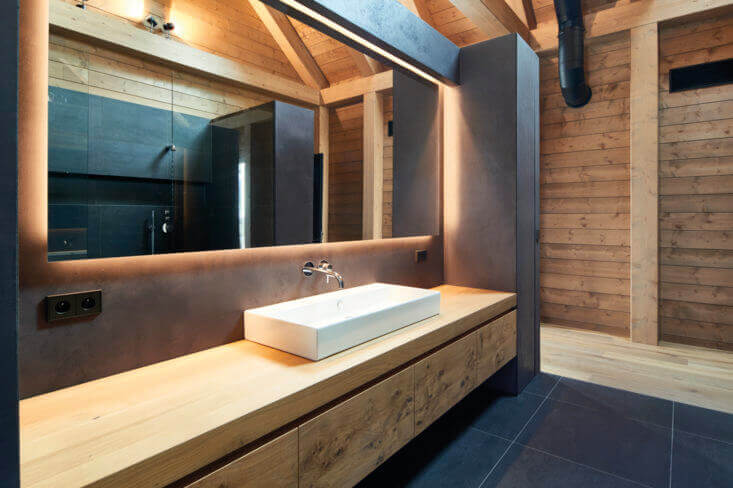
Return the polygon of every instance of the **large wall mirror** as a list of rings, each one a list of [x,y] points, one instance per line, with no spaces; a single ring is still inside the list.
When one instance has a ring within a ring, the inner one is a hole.
[[[137,53],[101,43],[93,37],[52,30],[49,49],[48,256],[51,261],[259,247],[437,234],[439,226],[438,87],[395,71],[391,88],[318,107],[258,90],[154,59],[155,53]],[[198,26],[196,1],[175,2],[187,13],[174,20],[176,26],[168,42],[186,49],[196,48],[306,85],[247,1],[223,15],[233,17],[259,35],[238,35]],[[293,19],[288,20],[330,88],[368,76],[364,66],[378,74],[386,69],[356,51]],[[143,24],[148,12],[110,11],[111,2],[87,2],[89,11],[138,28],[141,36],[165,36],[163,32],[147,32]],[[204,19],[224,29],[237,23],[216,24],[215,11]],[[365,162],[377,149],[382,167]],[[318,127],[326,110],[328,127]],[[165,11],[156,13],[159,21],[167,21]],[[377,121],[382,133],[371,127]]]

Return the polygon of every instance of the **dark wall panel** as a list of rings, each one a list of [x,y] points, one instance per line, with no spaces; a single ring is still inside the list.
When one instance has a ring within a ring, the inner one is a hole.
[[[277,245],[297,244],[311,242],[313,234],[313,198],[314,114],[312,110],[277,101],[275,101],[275,146],[275,239]]]
[[[538,58],[517,35],[513,34],[461,49],[461,86],[453,89],[446,109],[447,117],[446,192],[445,257],[445,275],[447,283],[518,292],[518,360],[502,371],[506,376],[498,385],[512,392],[520,391],[538,371],[539,326],[538,293],[538,197],[539,71]]]
[[[393,111],[394,127],[393,196],[393,237],[399,237],[423,235],[437,235],[439,231],[440,207],[440,140],[438,115],[439,111],[439,87],[395,70],[393,94],[394,106]]]
[[[19,487],[18,418],[18,370],[17,355],[18,339],[17,335],[18,313],[18,273],[17,258],[18,242],[17,195],[18,183],[17,162],[18,56],[18,2],[11,2],[0,17],[0,112],[0,197],[0,372],[0,458],[0,487]]]

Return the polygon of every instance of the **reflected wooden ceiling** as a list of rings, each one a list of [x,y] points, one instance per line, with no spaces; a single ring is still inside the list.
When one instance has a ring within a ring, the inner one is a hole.
[[[386,69],[379,63],[336,40],[255,0],[87,0],[88,7],[128,21],[141,28],[141,19],[150,14],[175,22],[174,38],[196,48],[254,66],[271,74],[299,82],[319,90],[382,72]],[[393,0],[401,3],[457,45],[462,47],[516,31],[537,50],[552,50],[557,44],[557,28],[553,0]],[[641,22],[646,23],[667,20],[726,5],[726,0],[707,0],[704,4],[675,0],[582,0],[588,38],[628,29]],[[76,4],[78,0],[50,0]]]

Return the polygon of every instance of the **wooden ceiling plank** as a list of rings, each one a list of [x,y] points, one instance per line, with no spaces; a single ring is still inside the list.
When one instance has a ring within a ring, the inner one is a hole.
[[[470,20],[490,38],[497,37],[511,33],[518,33],[523,39],[529,43],[531,38],[528,28],[508,5],[504,0],[449,0],[453,5]]]
[[[179,42],[155,35],[128,23],[122,22],[105,14],[80,9],[69,3],[54,1],[49,3],[49,24],[52,31],[70,32],[83,38],[91,38],[121,50],[157,60],[170,65],[177,66],[239,84],[263,93],[272,94],[311,105],[318,105],[320,101],[319,91],[300,82],[271,73],[251,65],[206,52]]]
[[[380,72],[383,71],[382,65],[368,56],[348,46],[349,53],[352,59],[356,64],[358,70],[362,76],[371,76]]]
[[[314,88],[320,89],[327,88],[330,84],[286,15],[264,4],[258,0],[250,0],[251,5],[259,17],[304,83]]]
[[[591,13],[583,17],[586,31],[586,38],[597,37],[631,29],[652,23],[657,23],[725,7],[730,5],[730,0],[642,0]],[[557,23],[546,23],[535,29],[532,33],[537,43],[536,51],[545,51],[557,48]]]

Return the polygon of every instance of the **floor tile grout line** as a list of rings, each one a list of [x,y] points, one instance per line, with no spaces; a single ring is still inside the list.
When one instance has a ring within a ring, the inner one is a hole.
[[[688,435],[720,443],[728,445],[733,445],[733,442],[720,439],[704,435],[677,428],[679,429],[672,429]]]
[[[582,463],[563,457],[545,450],[541,449],[517,442],[516,444],[541,453],[560,459],[569,463],[573,464],[605,474],[637,485],[642,486],[646,488],[654,488],[649,485],[618,475],[614,473],[610,472]]]
[[[569,401],[556,398],[548,398],[552,401],[587,409],[592,411],[599,412],[604,412],[608,411],[600,408],[593,407],[574,402]],[[671,427],[660,424],[655,422],[651,422],[646,420],[642,420],[637,418],[624,415],[621,414],[620,416],[625,419],[632,420],[644,424],[646,424],[666,429],[671,429]]]
[[[670,446],[670,455],[669,478],[669,485],[668,483],[669,488],[672,488],[673,458],[674,445],[675,417],[675,401],[672,404],[672,424]]]
[[[506,455],[510,449],[516,442],[516,441],[529,424],[534,417],[548,399],[550,395],[554,390],[560,382],[561,377],[558,377],[557,381],[549,391],[543,400],[538,406],[522,428],[516,435],[507,447],[503,453],[500,457],[495,463],[491,469],[486,475],[478,486],[478,488],[482,488],[485,483],[490,476],[496,468]]]

